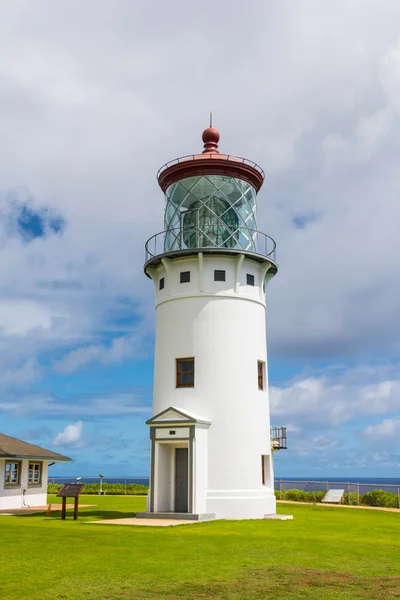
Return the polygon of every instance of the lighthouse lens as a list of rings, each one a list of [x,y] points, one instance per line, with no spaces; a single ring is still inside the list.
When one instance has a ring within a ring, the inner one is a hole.
[[[217,247],[222,248],[243,249],[255,251],[256,223],[255,213],[256,203],[256,191],[249,183],[230,177],[212,175],[204,176],[187,178],[174,183],[166,191],[165,227],[167,231],[165,239],[165,251],[195,248]]]

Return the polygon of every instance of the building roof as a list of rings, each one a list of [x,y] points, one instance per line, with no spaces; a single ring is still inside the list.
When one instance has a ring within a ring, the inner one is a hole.
[[[62,455],[40,447],[23,441],[4,434],[0,433],[0,458],[16,458],[20,459],[27,458],[48,460],[55,461],[69,461],[73,459]]]
[[[181,157],[167,163],[160,168],[157,175],[158,181],[161,188],[164,193],[171,184],[182,179],[195,176],[208,175],[221,175],[241,179],[251,184],[255,189],[257,193],[262,186],[264,179],[264,171],[254,162],[240,157],[236,157],[231,155],[221,154],[218,149],[219,133],[216,129],[211,126],[203,132],[202,138],[204,143],[204,148],[203,153]]]
[[[176,407],[170,406],[169,408],[165,409],[148,420],[146,422],[147,426],[168,424],[179,422],[183,424],[194,424],[211,425],[210,421],[188,412],[185,410]]]

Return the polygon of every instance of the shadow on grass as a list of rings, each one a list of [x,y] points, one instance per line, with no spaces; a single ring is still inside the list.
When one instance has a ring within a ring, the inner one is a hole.
[[[93,509],[95,510],[81,509],[78,514],[78,520],[100,520],[113,519],[132,518],[136,517],[136,512],[132,511],[124,511]],[[61,520],[61,510],[53,510],[50,515],[46,515],[44,512],[38,513],[14,515],[20,518],[27,518],[54,519]],[[73,509],[67,509],[66,516],[66,520],[73,520]]]

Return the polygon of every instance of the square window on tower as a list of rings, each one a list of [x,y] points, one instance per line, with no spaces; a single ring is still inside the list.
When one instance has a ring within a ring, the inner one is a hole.
[[[255,279],[254,275],[250,274],[247,274],[246,277],[246,281],[247,285],[254,286],[255,284]]]
[[[184,358],[182,359],[176,359],[176,388],[185,387],[194,387],[194,358]]]
[[[165,285],[165,280],[163,276],[161,279],[160,277],[159,284],[159,290],[163,290]]]
[[[190,271],[180,272],[180,283],[185,283],[190,282]]]
[[[225,282],[226,280],[226,271],[224,270],[214,270],[214,281],[221,281]]]

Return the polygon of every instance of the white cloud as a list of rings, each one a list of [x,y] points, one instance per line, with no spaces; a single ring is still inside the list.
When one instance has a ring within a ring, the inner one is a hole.
[[[400,378],[386,379],[388,375],[387,370],[359,367],[338,373],[329,373],[318,376],[295,379],[280,387],[271,386],[270,391],[271,413],[275,420],[287,418],[292,422],[295,418],[297,423],[323,423],[327,428],[332,427],[371,415],[381,415],[390,412],[400,411]],[[393,373],[388,374],[393,377]]]
[[[143,415],[144,420],[152,412],[149,403],[149,392],[140,389],[137,393],[133,392],[122,393],[114,391],[102,394],[77,395],[66,400],[55,396],[38,393],[23,393],[17,392],[4,394],[4,399],[0,399],[0,411],[16,417],[54,418],[58,416],[71,415],[95,419],[100,419],[106,417],[112,417],[116,418],[131,415]]]
[[[76,423],[67,425],[64,430],[58,433],[52,441],[51,443],[57,446],[68,447],[79,447],[83,445],[83,421],[77,421]]]
[[[382,445],[388,442],[392,443],[394,439],[398,440],[400,436],[400,417],[395,417],[386,419],[379,423],[374,425],[368,425],[364,430],[364,436],[371,441],[380,442]]]
[[[52,324],[52,316],[46,307],[42,306],[38,303],[33,301],[17,299],[9,300],[0,300],[0,328],[5,336],[11,335],[22,336],[35,329],[49,329]]]
[[[12,368],[7,368],[3,363],[3,373],[0,372],[0,376],[1,386],[6,387],[13,384],[21,385],[25,385],[34,381],[39,378],[40,370],[35,358],[32,358],[27,360],[20,366],[14,369]]]
[[[149,356],[147,344],[144,336],[139,333],[136,337],[130,336],[123,336],[114,338],[109,346],[97,345],[83,346],[66,354],[63,358],[55,363],[54,367],[56,371],[62,374],[69,374],[81,369],[92,362],[96,362],[105,365],[122,362],[128,359],[139,358],[143,360]]]

